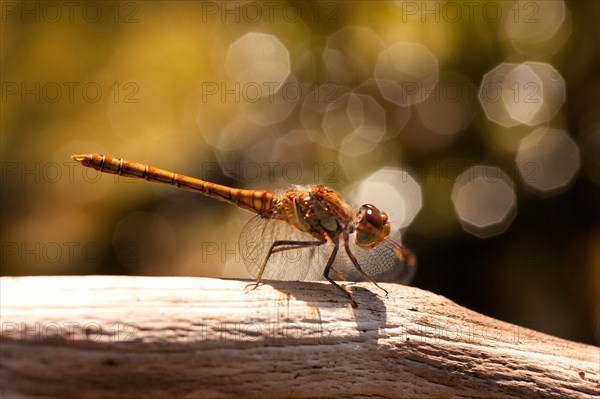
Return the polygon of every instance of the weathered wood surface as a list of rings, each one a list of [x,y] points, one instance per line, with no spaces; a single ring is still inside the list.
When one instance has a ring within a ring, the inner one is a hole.
[[[600,348],[564,340],[490,318],[461,307],[441,296],[417,288],[384,284],[391,294],[386,298],[370,283],[348,285],[360,306],[354,310],[346,299],[326,283],[274,282],[245,293],[245,281],[199,278],[91,277],[40,277],[4,278],[0,280],[2,330],[0,380],[3,397],[136,398],[179,397],[351,397],[452,398],[599,398]]]

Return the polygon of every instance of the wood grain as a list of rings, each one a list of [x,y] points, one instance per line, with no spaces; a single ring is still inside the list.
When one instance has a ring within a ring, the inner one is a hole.
[[[167,397],[361,397],[444,398],[599,398],[600,348],[568,341],[493,319],[464,308],[443,297],[414,287],[382,284],[390,293],[386,299],[371,283],[347,284],[359,306],[354,310],[343,296],[326,283],[294,282],[271,282],[246,293],[246,281],[172,277],[85,276],[0,278],[2,332],[0,390],[4,397],[150,398]]]

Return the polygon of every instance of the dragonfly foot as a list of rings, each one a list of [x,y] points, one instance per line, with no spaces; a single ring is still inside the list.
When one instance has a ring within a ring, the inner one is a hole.
[[[254,282],[256,283],[251,283],[246,285],[245,288],[245,292],[249,292],[255,290],[261,284],[258,282]]]

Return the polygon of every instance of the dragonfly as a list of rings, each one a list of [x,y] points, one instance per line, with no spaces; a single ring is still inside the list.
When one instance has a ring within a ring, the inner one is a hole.
[[[332,189],[322,185],[295,186],[278,195],[266,190],[254,190],[234,188],[171,172],[144,164],[106,155],[96,154],[73,155],[72,159],[84,166],[106,173],[172,185],[232,204],[256,214],[242,229],[239,240],[242,259],[255,282],[249,285],[253,289],[259,286],[261,280],[326,280],[349,299],[353,307],[357,307],[357,303],[349,292],[334,280],[335,276],[344,281],[368,281],[389,295],[376,281],[409,284],[416,271],[416,257],[410,250],[400,244],[390,236],[391,226],[388,216],[373,205],[366,204],[357,209],[344,200],[342,196]]]

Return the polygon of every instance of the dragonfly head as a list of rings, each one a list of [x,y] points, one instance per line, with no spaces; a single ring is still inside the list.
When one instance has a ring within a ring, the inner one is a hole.
[[[356,231],[356,244],[363,248],[373,248],[388,236],[390,232],[390,224],[387,215],[379,210],[374,206],[369,204],[365,204],[360,209],[357,216],[355,229]]]

